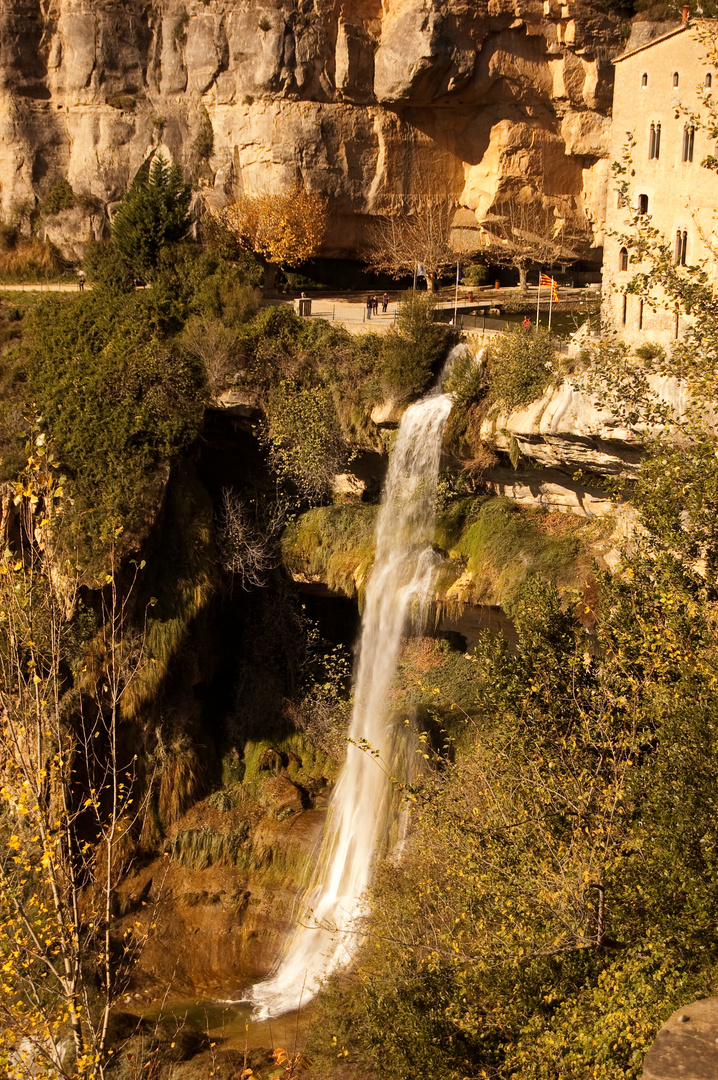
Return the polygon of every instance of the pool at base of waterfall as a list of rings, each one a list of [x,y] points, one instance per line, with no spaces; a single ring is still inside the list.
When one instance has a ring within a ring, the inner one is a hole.
[[[199,998],[170,998],[142,1013],[138,1018],[145,1028],[155,1023],[171,1021],[179,1026],[186,1024],[202,1031],[224,1049],[243,1050],[301,1045],[310,1025],[312,1010],[311,1006],[278,1018],[255,1020],[250,1018],[254,1007],[249,1001],[226,1002]],[[134,1012],[132,1005],[127,1005],[128,1012]]]

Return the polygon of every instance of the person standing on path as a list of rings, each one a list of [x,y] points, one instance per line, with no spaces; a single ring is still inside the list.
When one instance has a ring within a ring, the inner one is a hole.
[[[378,315],[378,299],[376,295],[374,295],[372,300],[373,310],[374,315]]]
[[[385,290],[382,297],[382,313],[386,315],[389,300],[388,295]]]
[[[373,308],[373,300],[371,295],[369,295],[366,302],[367,312],[367,319],[371,319],[372,312]]]

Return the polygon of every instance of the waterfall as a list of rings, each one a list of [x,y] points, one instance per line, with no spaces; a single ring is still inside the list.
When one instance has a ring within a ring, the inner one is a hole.
[[[397,733],[390,720],[388,702],[404,633],[411,624],[421,629],[438,559],[432,547],[440,453],[444,427],[452,405],[451,397],[436,390],[406,409],[391,456],[377,524],[376,558],[368,580],[355,679],[355,701],[351,721],[347,759],[331,799],[320,858],[314,877],[302,901],[299,923],[274,974],[250,992],[257,1017],[278,1016],[312,1000],[328,975],[350,963],[360,939],[355,929],[377,857],[385,851],[398,822],[394,778],[407,771],[413,751],[407,756],[405,729]]]

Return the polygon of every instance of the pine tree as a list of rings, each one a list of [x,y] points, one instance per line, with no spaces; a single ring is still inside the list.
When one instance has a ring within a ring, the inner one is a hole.
[[[189,218],[190,187],[184,184],[180,168],[158,155],[154,159],[148,172],[142,171],[137,175],[125,195],[113,221],[112,232],[113,243],[118,253],[130,266],[135,276],[150,280],[154,275],[162,245],[179,240],[187,229]]]

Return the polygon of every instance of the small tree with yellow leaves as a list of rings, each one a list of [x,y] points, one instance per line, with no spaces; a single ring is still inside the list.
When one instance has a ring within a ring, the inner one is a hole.
[[[123,596],[116,581],[112,553],[99,611],[78,643],[77,618],[80,571],[63,534],[64,483],[42,434],[28,449],[28,463],[5,506],[5,546],[0,565],[0,1071],[14,1077],[103,1077],[108,1056],[108,1026],[112,1005],[126,985],[126,977],[142,938],[131,933],[117,940],[113,902],[117,885],[127,867],[142,807],[137,802],[134,762],[120,747],[119,714],[124,693],[143,664],[142,642],[126,633],[128,603],[138,566]]]
[[[265,290],[273,287],[278,267],[299,265],[318,254],[326,231],[327,213],[327,198],[320,193],[307,191],[301,184],[291,189],[278,192],[265,191],[255,194],[245,194],[216,215],[244,248],[255,253],[264,266],[265,276]]]

